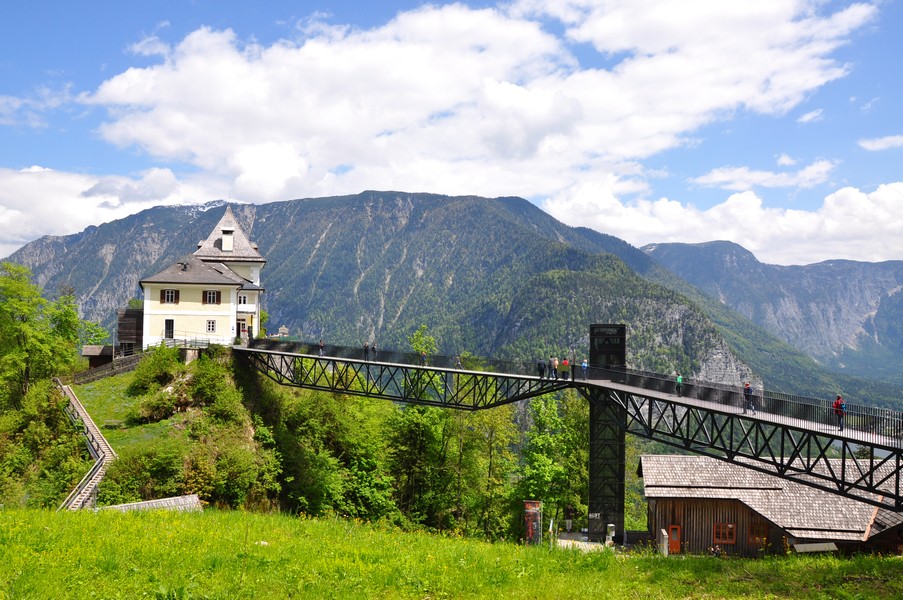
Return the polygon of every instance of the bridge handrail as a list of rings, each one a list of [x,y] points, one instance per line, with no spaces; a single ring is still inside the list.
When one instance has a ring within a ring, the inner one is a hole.
[[[756,411],[817,423],[825,427],[838,426],[832,403],[834,399],[822,399],[757,388],[753,393]],[[903,412],[887,408],[847,403],[844,418],[845,428],[899,439],[903,437]],[[623,367],[587,367],[588,380],[601,379],[668,394],[676,393],[674,376]],[[682,396],[722,405],[742,412],[746,403],[741,386],[693,379],[683,381]],[[479,357],[465,357],[462,367],[486,369],[503,374],[537,376],[536,361],[490,359]],[[316,356],[320,353],[319,343],[276,340],[269,338],[257,338],[249,341],[248,348],[304,354]],[[371,348],[368,355],[369,361],[415,365],[420,364],[421,356],[413,352],[402,352],[381,348],[374,352]],[[322,355],[333,358],[359,360],[364,359],[364,348],[325,344]],[[450,369],[458,368],[457,356],[431,354],[426,357],[426,366]],[[583,377],[582,366],[570,364],[570,376],[577,384]]]

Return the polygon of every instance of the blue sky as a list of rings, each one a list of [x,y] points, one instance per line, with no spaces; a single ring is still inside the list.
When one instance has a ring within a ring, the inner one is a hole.
[[[337,2],[174,2],[55,2],[39,1],[4,7],[0,29],[0,257],[43,235],[65,235],[160,204],[201,203],[220,198],[257,203],[379,190],[525,197],[565,223],[595,228],[635,244],[731,239],[773,264],[805,264],[837,258],[871,261],[903,259],[903,85],[897,64],[903,53],[903,0],[860,2],[761,0],[753,3],[712,0],[515,0],[503,3]]]

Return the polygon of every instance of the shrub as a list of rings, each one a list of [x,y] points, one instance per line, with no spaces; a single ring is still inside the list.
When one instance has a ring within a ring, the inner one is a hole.
[[[134,371],[132,383],[129,387],[129,393],[133,395],[140,395],[154,390],[174,380],[185,368],[180,359],[180,352],[178,348],[168,348],[162,344],[150,351],[139,363]]]
[[[178,396],[169,388],[165,388],[157,391],[141,400],[130,412],[127,419],[132,424],[141,424],[158,422],[171,417],[175,413],[178,400]]]
[[[184,449],[177,441],[166,438],[162,438],[144,446],[129,448],[120,453],[119,458],[112,463],[99,488],[98,498],[99,504],[115,504],[175,496],[183,493],[183,475]]]
[[[199,359],[193,363],[192,368],[193,374],[191,382],[191,395],[195,402],[203,406],[211,404],[229,388],[229,371],[214,359],[202,354]]]
[[[248,413],[242,403],[242,397],[239,391],[234,388],[227,388],[221,391],[206,410],[206,415],[211,419],[222,424],[241,424],[245,423],[248,417]]]

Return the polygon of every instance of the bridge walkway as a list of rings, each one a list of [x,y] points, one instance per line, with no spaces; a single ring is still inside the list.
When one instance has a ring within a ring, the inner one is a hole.
[[[683,395],[676,395],[672,377],[621,368],[588,367],[585,380],[581,368],[573,368],[567,378],[540,378],[531,364],[490,361],[487,371],[449,367],[454,357],[430,357],[432,365],[364,359],[358,349],[331,347],[334,352],[302,354],[290,348],[233,348],[257,369],[280,384],[381,398],[404,403],[428,404],[467,410],[485,409],[574,387],[591,402],[591,462],[595,453],[603,466],[623,455],[623,434],[629,433],[738,464],[897,511],[903,510],[903,428],[903,414],[893,410],[848,404],[844,431],[837,430],[831,402],[758,389],[756,414],[743,414],[744,397],[739,387],[702,382],[684,382]]]

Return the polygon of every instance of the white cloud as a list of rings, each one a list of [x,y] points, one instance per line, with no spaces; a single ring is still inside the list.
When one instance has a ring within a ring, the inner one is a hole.
[[[858,140],[858,145],[864,149],[871,151],[880,151],[899,147],[903,147],[903,135],[893,135],[877,138]]]
[[[797,161],[793,158],[786,154],[781,154],[777,159],[777,164],[780,166],[791,166],[795,165]]]
[[[800,116],[797,120],[798,123],[805,124],[813,122],[820,121],[823,117],[823,109],[817,109],[806,113]]]
[[[56,88],[42,86],[35,89],[29,95],[22,97],[0,95],[0,126],[23,127],[33,129],[41,129],[47,126],[47,114],[65,104],[71,101],[70,87],[66,85]]]
[[[878,261],[899,259],[903,253],[903,182],[883,185],[870,194],[854,188],[844,188],[828,196],[817,210],[809,211],[766,207],[760,197],[749,191],[732,195],[722,202],[706,210],[665,198],[654,201],[621,202],[610,192],[614,182],[609,180],[606,185],[585,186],[549,200],[543,206],[549,213],[566,223],[594,228],[619,237],[637,246],[653,243],[670,242],[699,243],[719,239],[734,241],[751,251],[763,262],[777,264],[809,264],[831,259]]]
[[[69,235],[90,226],[114,220],[153,206],[186,202],[195,203],[212,199],[206,190],[199,193],[200,188],[192,184],[178,182],[170,171],[163,169],[153,169],[136,178],[117,176],[100,177],[55,171],[37,165],[25,169],[17,170],[0,168],[0,232],[0,257],[6,257],[25,243],[46,235]]]
[[[611,174],[626,177],[637,161],[689,143],[691,133],[740,109],[781,115],[814,90],[848,72],[830,54],[875,14],[874,6],[857,4],[832,14],[820,14],[814,6],[777,1],[742,3],[622,0],[613,2],[517,2],[505,8],[474,10],[461,5],[428,6],[402,13],[386,25],[365,31],[325,24],[317,17],[299,23],[303,38],[264,45],[242,42],[230,30],[199,29],[169,48],[153,35],[135,45],[133,51],[162,59],[156,66],[130,69],[109,79],[82,101],[109,109],[100,135],[118,146],[140,148],[155,158],[188,162],[209,175],[218,177],[243,200],[261,202],[293,197],[386,188],[541,197]],[[573,41],[591,43],[603,57],[621,53],[610,68],[581,67],[567,45]],[[544,28],[539,17],[562,19],[568,38],[559,40]],[[278,152],[273,164],[266,157]]]
[[[704,186],[719,187],[723,189],[739,191],[747,190],[757,187],[773,188],[786,187],[811,188],[826,181],[836,166],[835,161],[825,160],[819,160],[794,173],[751,170],[747,167],[723,167],[715,169],[704,175],[691,179],[693,183]]]
[[[153,34],[131,46],[131,52],[156,65],[126,69],[79,98],[80,103],[106,111],[98,135],[118,147],[140,151],[164,164],[187,164],[196,174],[182,181],[165,167],[130,176],[0,171],[0,222],[9,226],[0,243],[0,252],[43,234],[69,233],[155,204],[201,201],[222,197],[258,202],[386,189],[541,198],[556,217],[581,214],[581,224],[596,223],[599,229],[630,240],[665,241],[689,231],[701,235],[740,225],[746,215],[774,217],[753,194],[736,194],[706,212],[674,200],[624,200],[650,195],[650,180],[668,174],[668,164],[652,170],[642,162],[665,151],[695,144],[702,128],[747,112],[783,117],[824,85],[846,75],[849,68],[832,54],[878,13],[875,4],[856,3],[831,13],[831,5],[816,0],[743,2],[664,0],[520,0],[496,9],[471,9],[462,5],[422,6],[369,31],[326,24],[320,14],[298,22],[298,38],[263,44],[240,40],[232,30],[199,29],[173,44]],[[693,180],[695,184],[740,191],[761,187],[811,187],[828,180],[837,163],[821,159],[795,172],[754,171],[746,167],[722,167]],[[21,120],[26,113],[18,99],[0,97],[0,119]],[[788,211],[777,216],[781,222],[810,221],[809,213]],[[688,220],[701,215],[705,226],[698,230]],[[793,166],[793,159],[782,154],[778,166]],[[768,250],[792,245],[775,243]]]

